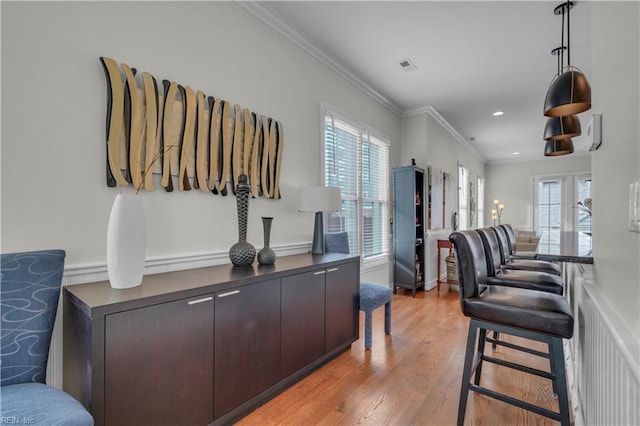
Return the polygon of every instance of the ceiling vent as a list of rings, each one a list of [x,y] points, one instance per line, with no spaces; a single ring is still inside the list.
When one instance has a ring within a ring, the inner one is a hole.
[[[405,59],[399,62],[400,66],[406,71],[412,71],[417,70],[417,68],[413,62],[409,59]]]

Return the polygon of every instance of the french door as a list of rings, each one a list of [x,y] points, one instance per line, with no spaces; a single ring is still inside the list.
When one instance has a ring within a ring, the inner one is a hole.
[[[541,235],[539,247],[548,253],[559,253],[560,247],[561,233],[567,231],[576,231],[580,233],[580,244],[590,244],[591,232],[591,176],[587,174],[578,174],[574,175],[544,176],[534,178],[534,227]]]

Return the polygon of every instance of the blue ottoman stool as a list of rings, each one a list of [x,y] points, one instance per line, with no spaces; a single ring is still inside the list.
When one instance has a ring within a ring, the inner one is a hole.
[[[385,304],[385,334],[390,334],[391,330],[391,308],[392,290],[388,287],[382,285],[362,282],[360,284],[360,310],[365,311],[365,349],[371,349],[372,345],[372,311]]]

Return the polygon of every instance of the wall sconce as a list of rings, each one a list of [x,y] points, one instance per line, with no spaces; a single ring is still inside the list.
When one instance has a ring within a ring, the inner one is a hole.
[[[312,248],[311,254],[324,254],[324,246],[323,211],[341,211],[341,195],[340,188],[334,187],[315,186],[301,189],[299,208],[299,212],[315,212],[315,221]]]

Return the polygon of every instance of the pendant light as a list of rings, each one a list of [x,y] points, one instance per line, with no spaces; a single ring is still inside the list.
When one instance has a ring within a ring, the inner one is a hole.
[[[560,156],[570,154],[574,152],[573,143],[571,139],[565,139],[563,140],[550,140],[546,142],[544,156]]]
[[[549,117],[545,126],[544,133],[544,140],[558,140],[569,139],[581,135],[581,127],[580,122],[575,115],[568,115],[570,116],[558,117]],[[562,69],[564,54],[564,50],[566,50],[566,46],[564,46],[564,35],[562,38],[562,46],[556,48],[551,51],[551,54],[558,56],[557,65],[557,76],[559,76]]]
[[[554,10],[554,14],[558,15],[562,13],[562,30],[564,35],[564,18],[566,9],[567,21],[567,65],[561,74],[557,75],[551,83],[545,98],[544,109],[544,115],[548,117],[559,117],[573,115],[589,110],[591,107],[591,89],[588,81],[585,75],[577,68],[571,65],[570,50],[570,10],[573,6],[574,2],[569,1],[557,6]]]

